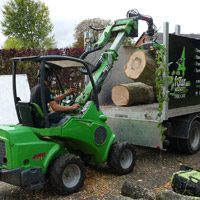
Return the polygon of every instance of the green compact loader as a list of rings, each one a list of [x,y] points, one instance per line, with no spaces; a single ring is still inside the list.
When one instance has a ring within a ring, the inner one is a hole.
[[[0,125],[0,180],[15,185],[30,189],[41,189],[48,180],[52,187],[58,194],[66,195],[77,191],[83,186],[86,175],[85,164],[94,165],[107,164],[110,170],[116,174],[122,175],[131,172],[135,165],[135,152],[132,144],[116,141],[115,135],[106,123],[107,118],[102,112],[99,105],[98,94],[104,81],[118,56],[117,52],[125,37],[130,36],[137,36],[138,28],[138,20],[145,20],[148,24],[147,34],[153,37],[154,31],[153,22],[151,18],[141,15],[133,10],[127,12],[127,18],[115,21],[113,24],[106,27],[100,38],[93,46],[93,48],[83,53],[81,57],[77,58],[66,56],[46,56],[18,57],[12,59],[13,92],[15,107],[19,122],[17,125]],[[87,77],[84,89],[77,95],[72,96],[61,103],[69,105],[75,102],[80,104],[80,109],[65,113],[62,118],[58,123],[50,124],[44,95],[44,81],[46,68],[50,69],[56,78],[61,91],[65,89],[57,74],[58,72],[74,67]],[[17,81],[16,74],[18,67],[21,62],[31,62],[36,63],[39,68],[40,76],[42,107],[34,103],[21,101],[16,88]],[[99,50],[112,40],[111,46],[102,53],[97,63],[93,65],[85,60],[88,54]]]

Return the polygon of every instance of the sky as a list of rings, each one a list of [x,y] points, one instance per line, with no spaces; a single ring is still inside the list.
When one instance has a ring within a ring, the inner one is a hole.
[[[99,18],[104,19],[109,19],[113,21],[117,19],[121,19],[126,17],[127,11],[136,8],[141,14],[150,15],[153,19],[156,26],[162,31],[163,22],[169,22],[170,32],[174,32],[176,23],[177,24],[181,25],[181,33],[200,33],[199,18],[200,20],[200,10],[199,12],[200,1],[198,0],[185,1],[181,0],[122,0],[98,0],[100,1],[92,0],[40,0],[48,6],[50,13],[50,19],[54,27],[53,34],[57,43],[57,47],[61,48],[64,47],[70,47],[74,41],[73,35],[75,26],[85,19]],[[3,18],[2,13],[2,6],[9,0],[0,0],[0,22]],[[145,22],[141,22],[139,25],[139,34],[146,30]],[[0,49],[6,39],[6,38],[2,33],[0,28]]]

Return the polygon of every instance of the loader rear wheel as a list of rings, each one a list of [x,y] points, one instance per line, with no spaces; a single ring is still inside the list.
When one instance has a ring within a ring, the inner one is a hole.
[[[108,159],[108,166],[111,171],[116,174],[121,175],[126,174],[132,171],[135,165],[136,158],[135,151],[133,145],[129,144],[125,142],[116,142],[118,143],[114,143],[111,148]]]
[[[86,175],[86,172],[85,167],[83,163],[80,158],[74,155],[70,154],[67,155],[59,156],[54,162],[50,170],[50,181],[52,188],[53,189],[59,194],[63,195],[67,195],[76,192],[83,186]]]

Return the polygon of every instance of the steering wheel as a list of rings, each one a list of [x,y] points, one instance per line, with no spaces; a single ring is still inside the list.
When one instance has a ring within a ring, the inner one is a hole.
[[[67,96],[62,100],[62,104],[64,104],[64,106],[68,106],[73,105],[76,99],[77,95],[76,96],[73,92],[73,94],[71,94]]]

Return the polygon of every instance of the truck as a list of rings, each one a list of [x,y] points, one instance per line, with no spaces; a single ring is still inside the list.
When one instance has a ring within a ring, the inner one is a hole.
[[[200,40],[179,35],[171,34],[164,32],[164,41],[163,43],[165,47],[164,56],[164,62],[167,69],[162,72],[163,79],[169,79],[162,86],[162,94],[164,99],[159,102],[155,102],[151,104],[144,104],[125,107],[120,107],[113,105],[102,105],[102,109],[107,116],[109,117],[108,122],[116,134],[119,139],[126,139],[136,145],[164,149],[172,148],[181,152],[192,154],[197,152],[200,148],[200,134],[199,113],[200,109],[199,100],[200,100],[199,93],[199,56]],[[124,73],[123,70],[116,72],[117,75],[113,75],[105,85],[104,96],[107,90],[111,92],[113,84],[114,77],[120,77],[119,74]]]
[[[111,96],[112,87],[120,83],[126,83],[123,66],[128,60],[131,54],[126,50],[119,49],[124,55],[124,57],[120,57],[120,52],[118,63],[114,65],[113,70],[110,74],[109,78],[105,80],[100,95],[101,108],[108,117],[108,123],[115,133],[119,140],[126,140],[136,145],[154,148],[165,149],[173,149],[177,151],[189,154],[195,154],[200,148],[200,104],[199,75],[200,71],[199,69],[200,65],[199,61],[200,57],[200,40],[196,38],[188,37],[188,35],[180,35],[179,33],[169,34],[169,24],[164,22],[163,39],[157,42],[156,31],[153,32],[155,37],[151,37],[147,42],[143,42],[136,48],[150,48],[159,45],[155,48],[161,48],[163,51],[161,65],[160,67],[161,71],[157,81],[160,82],[160,100],[149,104],[143,104],[124,107],[117,106],[112,103]],[[148,35],[150,27],[153,27],[153,19],[152,21],[145,16],[141,16],[136,10],[130,10],[129,15],[138,17],[148,21],[148,31],[144,34]],[[92,57],[87,59],[91,61]]]

